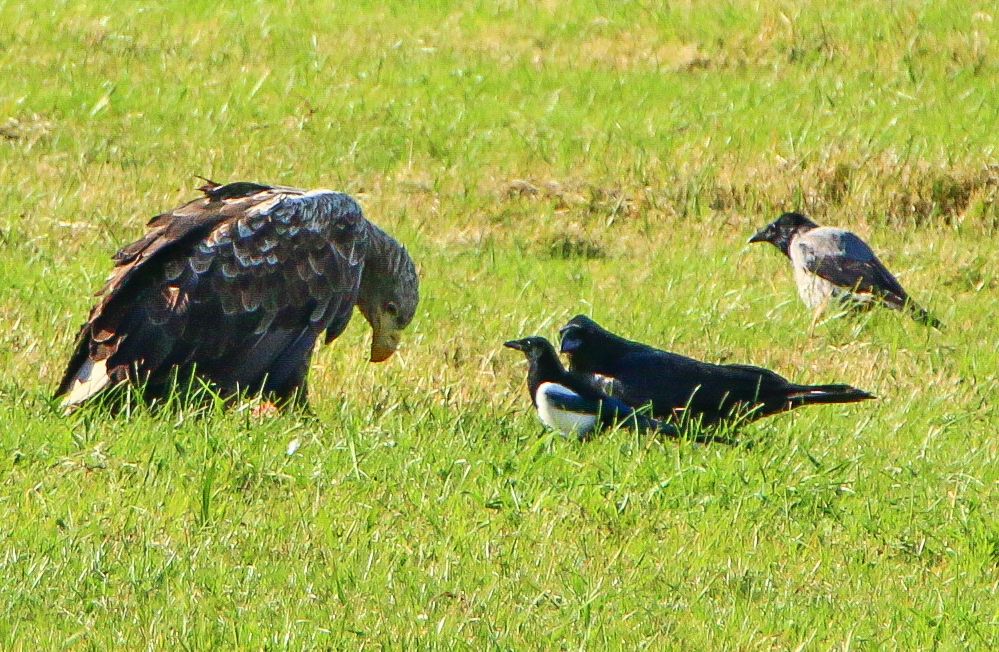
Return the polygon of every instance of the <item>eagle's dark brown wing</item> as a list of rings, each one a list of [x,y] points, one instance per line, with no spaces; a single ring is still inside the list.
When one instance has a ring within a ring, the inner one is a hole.
[[[75,351],[56,394],[70,407],[125,379],[144,381],[153,392],[168,382],[171,371],[191,369],[225,393],[243,389],[288,396],[302,386],[313,346],[323,329],[330,340],[345,329],[358,296],[369,225],[355,201],[340,193],[236,183],[204,186],[205,196],[151,220],[146,236],[120,251],[102,297],[78,335]]]

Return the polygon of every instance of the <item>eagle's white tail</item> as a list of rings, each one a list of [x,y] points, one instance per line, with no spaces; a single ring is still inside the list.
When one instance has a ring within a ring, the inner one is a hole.
[[[106,360],[95,362],[87,358],[74,376],[60,406],[68,415],[74,408],[110,385],[112,381],[107,372]]]

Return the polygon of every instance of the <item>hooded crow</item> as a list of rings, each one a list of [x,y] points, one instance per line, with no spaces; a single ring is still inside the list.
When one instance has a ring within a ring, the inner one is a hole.
[[[748,243],[767,242],[772,244],[791,260],[795,279],[801,299],[812,310],[821,310],[832,299],[844,300],[856,306],[869,306],[875,301],[896,310],[908,310],[917,321],[939,329],[941,322],[915,303],[866,243],[854,233],[838,228],[820,226],[801,213],[785,213],[751,237]]]
[[[620,400],[607,396],[589,378],[567,371],[563,366],[552,344],[544,337],[528,337],[522,339],[505,342],[504,346],[524,353],[529,363],[527,385],[531,398],[540,419],[545,425],[567,435],[574,434],[582,440],[599,428],[620,424],[643,431],[651,431],[674,437],[678,435],[676,428],[640,414]]]
[[[707,363],[622,338],[609,332],[587,317],[579,314],[561,329],[561,351],[569,357],[571,372],[588,376],[608,394],[636,409],[651,403],[653,418],[713,426],[724,422],[737,423],[751,421],[809,404],[846,403],[876,398],[871,394],[848,385],[801,385],[793,383],[772,371],[755,366],[736,364],[720,365]]]

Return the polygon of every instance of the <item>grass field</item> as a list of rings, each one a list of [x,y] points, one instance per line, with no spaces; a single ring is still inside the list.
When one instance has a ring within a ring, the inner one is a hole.
[[[999,14],[991,3],[923,2],[484,3],[293,3],[0,2],[0,649],[426,648],[567,649],[996,649],[999,645],[999,208]],[[360,198],[368,216],[408,243],[421,268],[424,300],[399,355],[383,366],[365,363],[368,331],[359,316],[341,339],[315,356],[310,380],[315,418],[293,413],[262,422],[235,411],[60,415],[49,398],[114,250],[139,236],[148,217],[195,196],[196,176],[342,189]],[[503,340],[537,333],[551,337],[575,313],[588,313],[615,331],[710,361],[755,362],[803,382],[847,382],[878,394],[879,402],[806,409],[753,424],[742,432],[753,448],[642,440],[618,431],[584,445],[541,432],[525,390],[523,357],[500,347]],[[810,315],[797,299],[788,264],[771,248],[744,244],[755,229],[790,207],[866,236],[911,292],[947,324],[939,333],[889,312],[824,320],[809,334]]]

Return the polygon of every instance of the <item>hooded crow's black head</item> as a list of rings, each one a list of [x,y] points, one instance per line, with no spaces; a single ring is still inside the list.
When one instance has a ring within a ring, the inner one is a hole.
[[[789,250],[791,239],[795,234],[817,228],[817,224],[802,214],[795,212],[789,212],[783,214],[777,219],[760,230],[750,238],[749,243],[764,242],[769,242],[779,249],[783,253],[789,256]]]

